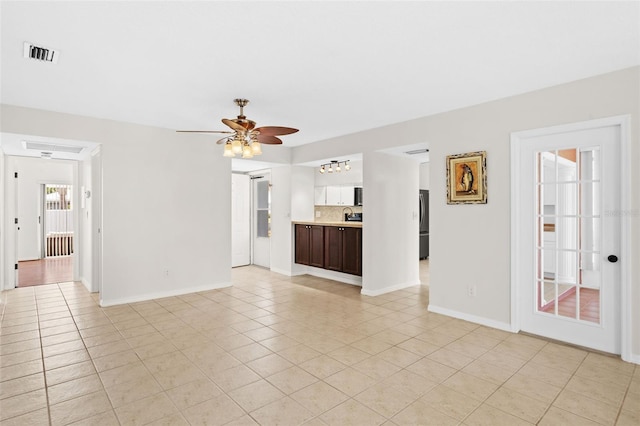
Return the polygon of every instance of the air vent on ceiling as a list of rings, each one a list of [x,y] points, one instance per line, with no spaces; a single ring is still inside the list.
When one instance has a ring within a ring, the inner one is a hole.
[[[423,148],[425,149],[418,149],[404,152],[406,153],[404,154],[413,155],[421,154],[429,152],[429,149]]]
[[[24,42],[24,57],[40,61],[54,63],[54,64],[58,62],[59,52],[52,49],[41,46],[38,46],[28,42]]]
[[[83,151],[84,147],[80,146],[72,146],[55,144],[51,144],[39,142],[23,141],[25,149],[32,150],[50,152],[60,152],[78,154]]]
[[[41,154],[41,158],[46,159],[51,159],[53,154],[52,152],[48,152],[42,151]]]

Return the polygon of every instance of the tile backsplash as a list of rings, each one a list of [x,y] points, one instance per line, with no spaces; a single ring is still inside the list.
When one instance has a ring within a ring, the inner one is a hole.
[[[344,220],[344,213],[350,213],[349,208],[354,213],[362,213],[362,206],[350,206],[346,207],[342,206],[329,206],[315,205],[315,221],[326,222],[338,222]]]

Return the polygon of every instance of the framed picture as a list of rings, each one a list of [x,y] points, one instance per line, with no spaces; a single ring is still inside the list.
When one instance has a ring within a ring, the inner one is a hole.
[[[485,151],[474,152],[447,156],[446,161],[447,187],[447,204],[487,204],[487,198],[486,153]]]

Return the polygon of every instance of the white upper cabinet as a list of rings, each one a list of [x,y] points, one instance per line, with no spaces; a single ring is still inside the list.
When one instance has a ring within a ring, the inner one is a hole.
[[[354,195],[354,190],[355,186],[353,185],[349,185],[351,186],[342,186],[340,187],[341,195],[341,205],[352,206],[356,205],[355,204]]]
[[[327,186],[326,189],[326,205],[331,205],[335,206],[337,205],[341,205],[341,190],[340,186]]]
[[[318,186],[320,187],[315,187],[315,205],[325,205],[327,204],[326,200],[326,196],[327,190],[326,192],[327,187],[323,186]]]
[[[338,185],[334,186],[326,186],[326,205],[333,206],[354,206],[354,185]],[[318,192],[316,187],[316,189],[316,195]]]

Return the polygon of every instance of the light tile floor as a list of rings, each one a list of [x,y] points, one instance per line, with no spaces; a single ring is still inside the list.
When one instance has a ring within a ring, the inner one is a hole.
[[[194,425],[198,424],[267,425],[458,425],[597,425],[640,425],[640,368],[618,359],[524,335],[516,335],[427,312],[428,287],[420,286],[376,297],[361,296],[357,287],[308,276],[289,278],[257,267],[234,268],[232,288],[105,308],[96,305],[97,294],[89,294],[80,283],[65,283],[16,289],[2,293],[0,396],[0,422],[4,425],[82,424],[87,425]]]

